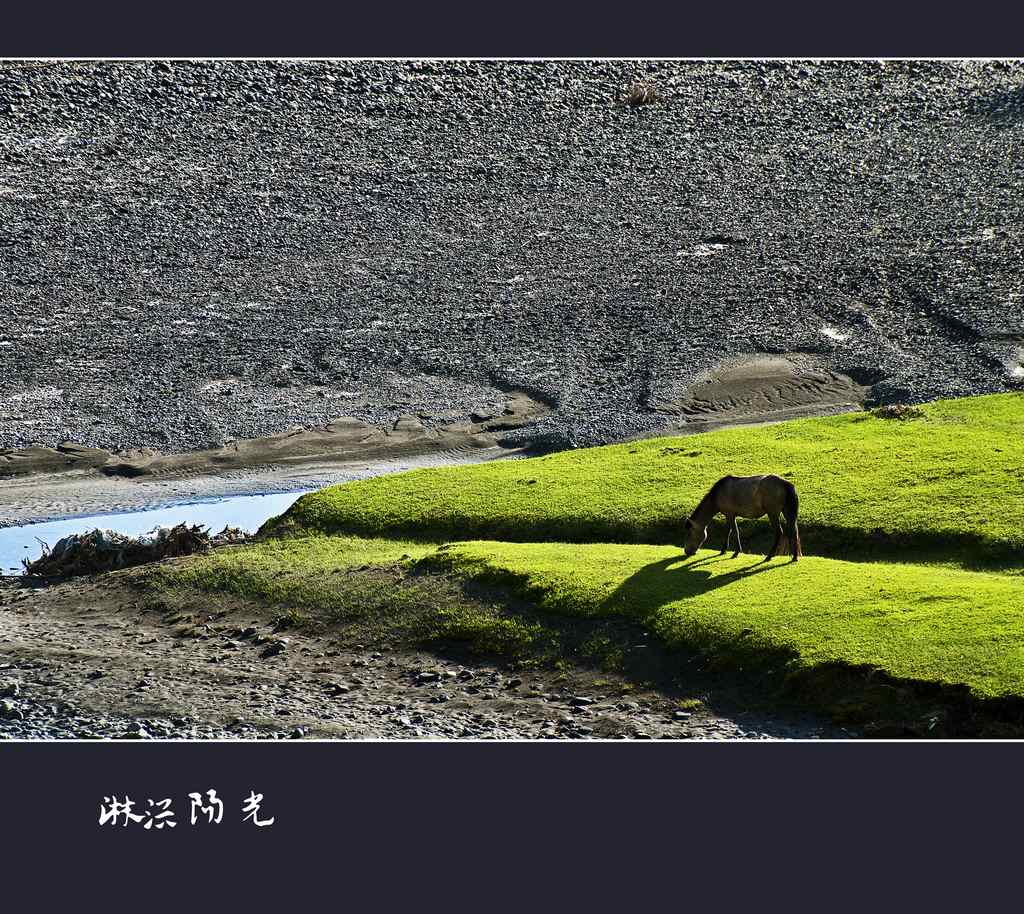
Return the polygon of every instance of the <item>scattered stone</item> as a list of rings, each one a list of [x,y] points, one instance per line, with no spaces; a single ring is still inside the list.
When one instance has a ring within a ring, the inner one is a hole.
[[[281,654],[287,649],[289,642],[287,638],[279,638],[269,641],[264,649],[261,653],[261,657],[268,658]]]

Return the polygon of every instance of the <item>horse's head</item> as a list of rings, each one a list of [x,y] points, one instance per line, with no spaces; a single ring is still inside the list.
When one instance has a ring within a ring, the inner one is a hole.
[[[691,518],[687,518],[685,525],[685,534],[684,551],[687,556],[694,555],[707,538],[707,526],[701,527]]]

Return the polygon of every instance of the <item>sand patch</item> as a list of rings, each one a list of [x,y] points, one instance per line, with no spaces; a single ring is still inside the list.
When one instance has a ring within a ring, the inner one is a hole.
[[[522,426],[549,412],[548,407],[519,392],[510,392],[502,407],[480,406],[438,422],[438,415],[407,415],[388,425],[376,425],[344,416],[318,428],[295,428],[267,437],[232,441],[219,448],[167,455],[147,447],[120,454],[66,443],[57,448],[35,447],[0,452],[0,527],[89,514],[144,509],[194,499],[312,489],[341,482],[419,467],[478,462],[516,455],[518,449],[498,445],[503,433]]]
[[[655,398],[652,404],[656,410],[673,418],[672,427],[690,426],[695,423],[703,427],[762,421],[775,421],[804,416],[829,414],[862,408],[869,389],[846,376],[816,364],[801,356],[773,356],[757,355],[730,360],[699,376],[675,396]]]

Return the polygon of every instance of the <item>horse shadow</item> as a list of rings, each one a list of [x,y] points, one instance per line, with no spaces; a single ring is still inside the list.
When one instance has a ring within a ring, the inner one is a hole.
[[[620,584],[604,601],[607,608],[625,609],[628,614],[644,616],[666,604],[682,599],[698,596],[748,577],[761,574],[788,565],[789,561],[766,562],[759,558],[741,568],[721,574],[713,574],[716,563],[732,559],[727,555],[712,555],[695,560],[682,554],[645,565]]]

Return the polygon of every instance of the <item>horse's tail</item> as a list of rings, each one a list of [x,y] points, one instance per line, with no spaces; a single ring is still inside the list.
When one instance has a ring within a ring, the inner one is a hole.
[[[795,486],[787,480],[784,508],[788,528],[787,533],[792,541],[791,545],[794,559],[802,556],[802,551],[797,520],[799,508],[799,501]]]

